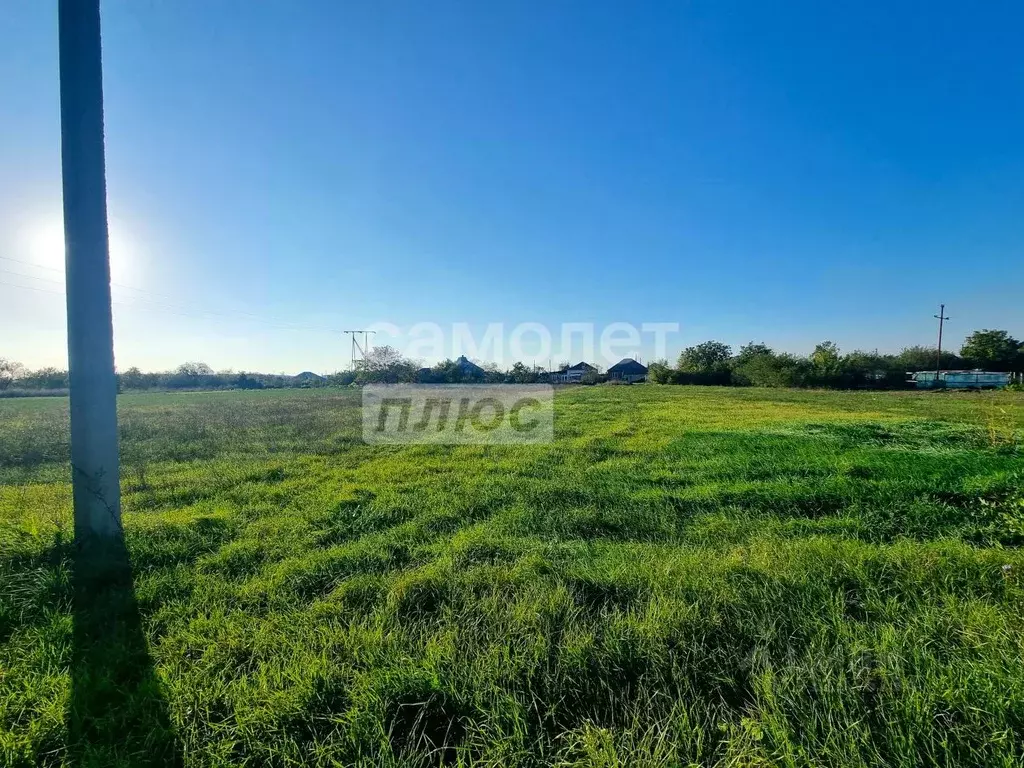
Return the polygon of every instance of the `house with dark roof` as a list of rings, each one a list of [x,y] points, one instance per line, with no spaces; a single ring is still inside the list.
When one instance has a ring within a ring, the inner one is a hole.
[[[582,361],[574,365],[564,366],[556,371],[552,371],[549,375],[549,381],[552,383],[579,383],[585,375],[590,374],[596,375],[599,371],[596,367],[586,362]]]
[[[294,378],[299,385],[307,387],[314,386],[321,386],[326,382],[326,378],[320,375],[310,371],[303,371],[295,376]]]
[[[455,363],[460,371],[463,378],[480,379],[484,378],[485,372],[482,367],[474,363],[463,355],[457,358]]]
[[[645,381],[648,371],[647,367],[632,358],[625,358],[609,368],[606,375],[609,380],[617,380],[629,383]]]

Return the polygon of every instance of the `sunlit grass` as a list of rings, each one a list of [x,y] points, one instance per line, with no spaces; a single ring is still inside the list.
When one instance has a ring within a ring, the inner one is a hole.
[[[238,393],[127,396],[121,403],[125,524],[139,610],[179,753],[192,765],[480,764],[485,765],[1012,765],[1024,761],[1024,597],[1023,397],[1011,394],[850,393],[635,386],[566,389],[556,397],[556,442],[545,446],[369,447],[359,442],[358,392]],[[68,744],[72,622],[66,550],[71,528],[66,459],[66,405],[57,400],[0,402],[0,732],[0,763],[59,764],[72,748],[92,764],[160,762],[138,732],[96,746]]]

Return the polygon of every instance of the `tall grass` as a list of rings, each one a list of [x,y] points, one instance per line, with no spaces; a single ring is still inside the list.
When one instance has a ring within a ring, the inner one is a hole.
[[[89,673],[76,644],[66,459],[66,412],[59,400],[0,402],[0,762],[13,765],[51,764],[328,765],[1012,765],[1024,762],[1024,585],[1024,494],[1024,400],[1012,394],[951,397],[903,393],[831,393],[619,386],[561,391],[556,401],[556,442],[546,446],[370,447],[359,443],[357,401],[352,394],[314,392],[128,396],[121,400],[125,525],[137,607],[154,674],[140,690],[161,699],[167,714],[142,722],[98,718],[87,730],[73,728],[75,701]],[[998,441],[987,418],[1000,408]]]

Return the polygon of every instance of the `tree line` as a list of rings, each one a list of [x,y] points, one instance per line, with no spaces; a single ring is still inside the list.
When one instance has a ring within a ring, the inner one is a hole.
[[[427,369],[401,355],[399,351],[389,345],[370,349],[365,359],[358,361],[353,369],[324,375],[309,373],[292,375],[229,371],[214,371],[208,364],[201,362],[187,362],[165,372],[144,372],[135,366],[117,374],[118,389],[122,392],[144,391],[310,388],[387,383],[536,383],[543,379],[542,373],[517,362],[509,370],[502,370],[495,364],[485,364],[472,371],[467,371],[452,360],[445,360]],[[68,371],[51,367],[32,370],[14,361],[0,358],[0,396],[64,395],[68,390]]]
[[[406,358],[395,348],[386,345],[372,348],[363,360],[357,361],[353,369],[332,374],[326,378],[327,385],[357,385],[377,383],[419,383],[432,384],[455,383],[538,383],[546,380],[543,372],[519,362],[504,370],[494,363],[485,363],[468,369],[454,360],[446,359],[430,367],[424,367],[415,361]]]
[[[118,391],[249,389],[276,388],[303,385],[296,377],[284,375],[228,371],[214,372],[209,365],[199,362],[184,363],[171,371],[157,372],[144,372],[135,366],[117,374]],[[66,394],[69,384],[67,370],[50,367],[32,370],[14,361],[0,358],[0,396],[52,394],[57,395]]]
[[[897,354],[857,351],[844,354],[832,341],[822,342],[807,356],[776,352],[765,344],[750,342],[735,353],[727,343],[711,340],[683,349],[674,366],[664,360],[649,364],[648,379],[654,383],[781,387],[865,388],[903,388],[908,371],[935,370],[937,361],[942,369],[977,368],[994,371],[1024,372],[1024,344],[1005,331],[984,329],[970,334],[957,353],[943,350],[940,360],[936,348],[909,346]],[[426,369],[389,346],[374,347],[353,369],[323,376],[271,374],[214,370],[203,362],[189,362],[167,372],[143,372],[135,366],[117,374],[119,391],[296,388],[360,385],[372,383],[534,383],[546,381],[546,373],[517,362],[505,371],[492,363],[469,369],[449,359]],[[0,396],[67,393],[68,371],[50,367],[31,370],[14,361],[0,358]],[[596,383],[602,377],[593,375],[583,383]]]
[[[845,354],[831,341],[822,342],[807,356],[776,352],[764,344],[752,342],[743,346],[734,355],[730,345],[716,341],[709,341],[684,349],[673,367],[665,360],[649,365],[648,379],[656,383],[700,384],[776,387],[869,388],[902,388],[906,385],[907,372],[941,369],[976,369],[1017,372],[1024,372],[1024,344],[1005,331],[985,329],[969,334],[958,353],[924,346],[908,347],[896,354],[883,354],[858,350]]]

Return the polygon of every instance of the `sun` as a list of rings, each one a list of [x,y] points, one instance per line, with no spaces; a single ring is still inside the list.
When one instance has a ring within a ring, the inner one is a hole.
[[[62,219],[58,217],[34,222],[26,228],[24,240],[26,260],[54,275],[64,272],[65,247],[63,225]],[[130,239],[126,235],[125,229],[118,220],[112,219],[108,225],[111,278],[112,283],[123,283],[130,282],[134,272],[133,267],[135,261]]]

